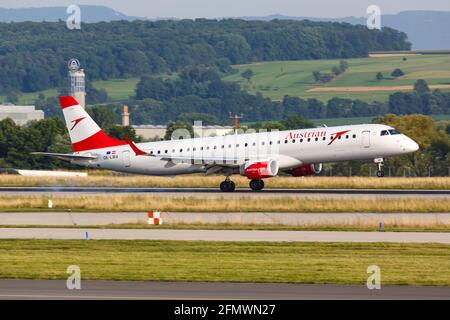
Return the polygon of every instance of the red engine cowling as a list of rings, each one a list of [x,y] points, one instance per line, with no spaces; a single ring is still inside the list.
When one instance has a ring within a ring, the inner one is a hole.
[[[307,176],[311,175],[318,174],[322,171],[322,164],[320,163],[318,164],[309,164],[297,167],[289,170],[288,173],[295,177],[303,176]]]
[[[273,160],[268,161],[252,162],[247,162],[241,166],[240,170],[240,174],[247,177],[249,179],[258,180],[275,176],[278,174],[279,167],[277,161]]]

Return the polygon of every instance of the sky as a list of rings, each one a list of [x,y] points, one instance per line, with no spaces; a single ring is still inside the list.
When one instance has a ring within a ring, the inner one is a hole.
[[[325,0],[125,0],[77,0],[0,0],[0,7],[9,8],[55,6],[67,6],[71,4],[77,4],[104,5],[112,8],[127,15],[154,18],[168,17],[175,18],[194,18],[203,17],[210,18],[252,16],[264,16],[274,14],[293,16],[323,17],[366,16],[366,10],[369,5],[379,5],[382,14],[390,14],[408,10],[427,10],[450,11],[450,0],[444,0]]]

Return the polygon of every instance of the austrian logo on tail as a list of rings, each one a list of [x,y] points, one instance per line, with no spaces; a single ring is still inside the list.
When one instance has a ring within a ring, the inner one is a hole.
[[[76,119],[70,122],[73,123],[74,123],[70,130],[72,131],[75,127],[77,125],[84,119],[87,117],[82,117],[77,119]]]

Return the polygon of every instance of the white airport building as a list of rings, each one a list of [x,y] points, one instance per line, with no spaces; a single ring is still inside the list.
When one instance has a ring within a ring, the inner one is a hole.
[[[7,118],[11,118],[17,125],[24,125],[28,122],[34,120],[40,120],[44,119],[44,112],[41,110],[36,110],[35,107],[31,105],[23,106],[9,104],[5,105],[0,105],[0,121]]]

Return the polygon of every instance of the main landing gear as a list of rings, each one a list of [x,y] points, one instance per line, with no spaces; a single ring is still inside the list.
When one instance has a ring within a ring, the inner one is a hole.
[[[378,167],[377,174],[376,172],[377,177],[384,177],[385,173],[384,175],[383,165],[384,166],[383,158],[378,158],[374,159],[374,161],[377,165]]]
[[[224,192],[233,192],[235,189],[235,183],[232,181],[231,181],[229,177],[226,177],[225,181],[221,182],[220,187],[221,191]]]
[[[263,189],[264,187],[264,181],[262,180],[251,180],[249,184],[251,189],[254,191],[259,191]]]

